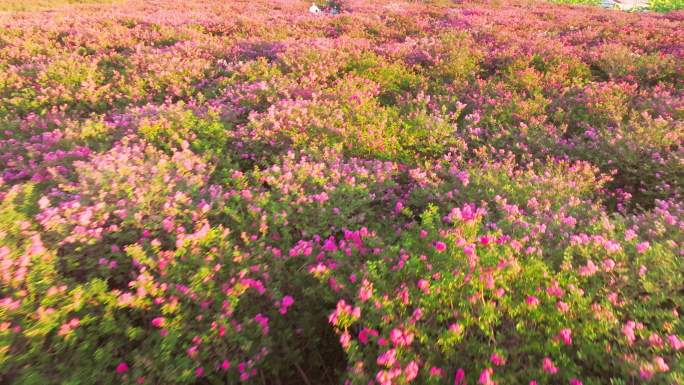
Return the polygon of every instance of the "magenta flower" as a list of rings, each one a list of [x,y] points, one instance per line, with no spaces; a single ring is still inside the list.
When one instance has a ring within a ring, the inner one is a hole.
[[[286,314],[289,307],[295,302],[293,297],[292,297],[288,295],[284,296],[280,303],[280,308],[279,310],[280,314]]]
[[[194,345],[189,348],[188,348],[186,352],[189,357],[194,357],[197,355],[198,347],[197,345]]]
[[[364,328],[359,332],[358,338],[361,343],[365,345],[369,342],[369,336],[377,336],[378,332],[372,329]]]
[[[496,366],[501,366],[505,364],[506,362],[505,358],[497,353],[495,352],[493,353],[492,353],[490,357],[490,361]]]
[[[281,302],[281,304],[283,307],[287,307],[291,306],[294,302],[294,298],[288,295],[284,296]]]
[[[548,357],[545,357],[543,360],[542,367],[543,371],[550,374],[555,374],[558,372],[558,368],[554,365],[553,361]]]
[[[454,385],[465,385],[465,373],[463,369],[461,368],[460,368],[456,371],[454,379]]]
[[[230,361],[226,360],[223,360],[221,363],[220,368],[225,371],[229,369],[231,365]]]
[[[436,377],[441,378],[443,375],[443,369],[442,369],[438,367],[431,367],[429,371],[429,375],[432,377]]]
[[[412,341],[413,341],[414,337],[413,333],[404,331],[398,328],[394,328],[390,333],[390,339],[392,343],[396,346],[407,346],[411,345]]]
[[[563,342],[563,343],[567,345],[572,345],[571,329],[567,328],[563,328],[559,333],[559,337]]]
[[[260,313],[254,317],[254,321],[258,323],[260,326],[263,334],[265,335],[269,333],[269,321],[268,317],[264,316]]]
[[[151,322],[152,326],[159,328],[163,327],[165,324],[165,318],[163,317],[157,317],[153,319],[152,320]]]
[[[404,206],[402,202],[401,203],[400,201],[395,204],[395,208],[394,210],[396,214],[400,213]]]
[[[436,251],[441,252],[445,251],[446,249],[446,245],[445,243],[441,241],[437,241],[434,246]]]
[[[478,383],[482,385],[496,385],[496,381],[495,383],[492,378],[493,373],[493,369],[491,368],[487,368],[483,370],[482,371],[479,378]]]
[[[570,385],[583,385],[583,384],[580,380],[576,378],[572,378],[569,382]]]
[[[396,361],[396,349],[391,349],[387,351],[378,356],[377,361],[376,359],[378,365],[380,365],[388,367],[392,367]]]
[[[531,296],[527,296],[525,301],[528,306],[534,307],[538,306],[540,303],[539,299],[535,296],[529,295]]]
[[[119,363],[116,368],[116,373],[122,374],[128,371],[129,367],[126,363],[122,361],[122,362]]]

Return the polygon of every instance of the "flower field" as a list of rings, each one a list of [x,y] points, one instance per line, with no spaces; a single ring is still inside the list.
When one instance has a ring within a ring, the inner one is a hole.
[[[634,14],[589,7],[520,1],[421,2],[349,0],[320,6],[316,14],[305,1],[134,0],[0,15],[0,383],[21,385],[152,384],[321,384],[684,385],[684,11]]]

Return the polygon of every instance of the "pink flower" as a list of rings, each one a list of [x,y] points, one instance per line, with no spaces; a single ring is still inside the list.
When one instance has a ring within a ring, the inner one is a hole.
[[[657,334],[656,333],[652,333],[649,337],[648,341],[651,346],[660,347],[663,345],[663,341],[661,337]]]
[[[651,364],[642,364],[639,370],[640,377],[643,379],[650,379],[653,375],[653,368]]]
[[[569,309],[569,305],[566,303],[562,301],[558,301],[556,305],[557,309],[561,312],[564,313],[568,311]]]
[[[262,330],[262,333],[265,335],[269,333],[269,328],[268,323],[269,325],[269,319],[261,314],[261,312],[254,317],[255,322],[257,322],[260,326]]]
[[[529,383],[529,385],[538,385],[537,381],[535,380],[531,380]]]
[[[430,285],[428,281],[424,279],[420,279],[418,282],[418,286],[424,293],[428,294]]]
[[[467,171],[462,171],[458,173],[457,176],[463,185],[466,186],[469,184],[469,176]]]
[[[345,332],[341,334],[339,341],[341,346],[346,349],[347,348],[350,346],[351,336],[348,332],[345,331]]]
[[[459,335],[463,330],[463,326],[457,323],[453,323],[449,325],[449,331],[450,331]]]
[[[497,383],[492,380],[493,370],[492,368],[485,368],[481,373],[479,378],[478,383],[484,385],[497,385],[495,384]]]
[[[379,355],[376,361],[378,365],[380,365],[388,367],[392,367],[396,361],[396,349],[391,349]]]
[[[189,357],[193,357],[196,356],[198,350],[198,346],[196,345],[194,345],[189,348],[188,347],[187,351],[186,351]]]
[[[544,372],[551,374],[555,374],[558,372],[558,368],[554,365],[553,361],[548,357],[545,357],[543,360],[542,368]]]
[[[369,339],[368,337],[369,335],[376,336],[378,335],[377,331],[371,329],[365,328],[363,328],[359,333],[358,338],[360,342],[364,345],[368,343]]]
[[[279,310],[280,314],[286,314],[289,307],[295,302],[293,297],[292,297],[288,295],[284,296],[280,303],[280,308]]]
[[[567,328],[563,328],[559,333],[559,337],[563,342],[563,343],[567,345],[572,345],[571,329]]]
[[[622,332],[627,340],[629,345],[633,344],[636,338],[634,331],[635,327],[635,322],[630,320],[622,327]]]
[[[445,243],[441,241],[437,241],[434,246],[436,251],[441,252],[445,251],[446,249],[446,245]]]
[[[419,365],[414,361],[410,361],[404,370],[404,373],[406,381],[410,382],[416,378],[418,374],[419,369]]]
[[[616,265],[614,260],[609,258],[608,258],[603,261],[603,266],[604,270],[608,272],[613,270],[615,266]]]
[[[590,260],[588,260],[585,266],[580,267],[579,272],[580,276],[591,276],[598,272],[598,267]]]
[[[404,206],[402,202],[397,202],[395,205],[395,209],[394,210],[396,214],[400,213]]]
[[[475,253],[475,245],[471,244],[468,244],[463,246],[463,251],[466,256],[471,257],[470,259],[469,257],[469,262],[471,262],[471,266],[473,263],[477,261]]]
[[[441,368],[437,367],[431,367],[429,371],[429,375],[432,377],[437,377],[441,378],[443,375],[443,371]]]
[[[366,330],[364,329],[359,332],[359,342],[360,342],[365,345],[368,343],[368,334],[366,334]]]
[[[325,240],[323,247],[323,250],[331,252],[333,251],[337,251],[338,249],[337,245],[336,245],[334,237],[333,238],[332,236]]]
[[[638,243],[636,246],[636,251],[641,254],[642,253],[644,253],[650,247],[650,243],[646,241],[644,242]]]
[[[285,296],[284,296],[281,302],[281,306],[287,307],[291,306],[294,302],[294,298],[291,296],[287,295]]]
[[[231,365],[230,361],[226,360],[223,360],[220,366],[221,369],[223,370],[227,370],[229,369]]]
[[[465,373],[463,369],[461,368],[459,368],[456,372],[454,379],[454,385],[465,385]]]
[[[614,292],[607,294],[607,298],[612,304],[617,306],[619,303],[618,298],[618,294]]]
[[[409,346],[412,342],[414,337],[413,333],[403,331],[395,327],[390,333],[390,339],[395,346]]]
[[[420,234],[419,232],[421,238],[426,238],[428,236],[428,232],[425,230],[420,230]]]
[[[665,361],[662,356],[658,356],[654,358],[655,367],[661,372],[667,372],[669,369],[669,367]]]
[[[119,363],[116,368],[116,373],[122,374],[123,373],[127,372],[129,368],[127,364],[123,361]]]
[[[163,317],[157,317],[153,319],[152,320],[151,322],[152,326],[159,328],[163,327],[165,324],[165,318]]]
[[[569,382],[570,385],[583,385],[583,384],[580,380],[576,378],[572,378]]]
[[[490,357],[490,361],[496,366],[500,366],[504,365],[506,361],[504,357],[500,356],[498,353],[494,352],[495,353],[492,353]]]
[[[392,380],[396,377],[401,374],[401,369],[399,368],[392,368],[394,369],[387,370],[383,370],[379,371],[376,375],[376,379],[380,385],[392,385],[393,381]]]
[[[677,336],[673,334],[669,335],[668,334],[667,340],[668,338],[668,342],[673,350],[677,351],[683,349],[684,349],[684,341],[683,341]]]
[[[534,307],[538,306],[540,302],[538,298],[535,296],[527,296],[525,301],[528,306]]]
[[[362,281],[362,285],[359,289],[359,291],[358,296],[361,301],[364,302],[371,298],[373,293],[373,284],[367,280],[365,279]]]
[[[198,378],[203,377],[204,373],[204,368],[202,367],[198,367],[197,369],[196,367],[195,374],[196,378]]]
[[[559,298],[563,296],[564,295],[564,291],[560,286],[558,282],[559,281],[553,280],[550,286],[548,286],[545,290],[549,295],[554,296]]]

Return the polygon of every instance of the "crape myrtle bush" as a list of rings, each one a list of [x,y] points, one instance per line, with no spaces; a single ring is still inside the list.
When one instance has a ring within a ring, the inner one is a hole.
[[[530,3],[362,2],[319,3],[323,14],[310,14],[306,2],[130,1],[122,5],[0,15],[0,382],[16,384],[459,384],[684,384],[684,205],[681,201],[684,177],[684,17],[682,13],[628,14],[592,8]]]

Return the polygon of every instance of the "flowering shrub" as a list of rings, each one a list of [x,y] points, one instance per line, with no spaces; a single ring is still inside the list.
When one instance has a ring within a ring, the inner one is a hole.
[[[227,2],[223,1],[143,2],[66,9],[0,17],[0,382],[16,384],[402,384],[678,384],[684,382],[684,204],[684,115],[681,13],[633,14],[544,3],[318,1],[319,13],[309,13],[310,2]]]

